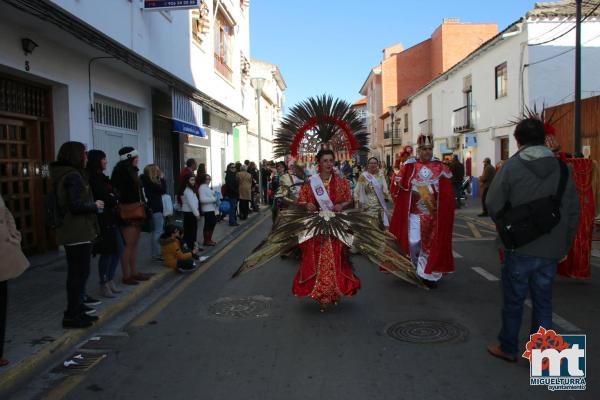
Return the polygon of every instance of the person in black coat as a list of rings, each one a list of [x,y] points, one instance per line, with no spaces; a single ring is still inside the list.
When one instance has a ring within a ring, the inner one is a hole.
[[[239,198],[239,187],[237,177],[237,169],[235,164],[230,163],[227,167],[225,178],[226,194],[230,202],[229,221],[229,226],[238,226],[237,219],[237,206]]]
[[[88,153],[88,163],[86,169],[94,200],[101,200],[105,203],[103,212],[98,214],[98,221],[100,229],[100,238],[93,245],[93,255],[100,255],[98,265],[100,289],[100,294],[104,297],[109,298],[113,298],[116,294],[122,292],[117,287],[114,281],[115,272],[120,260],[124,246],[122,237],[117,225],[117,199],[110,181],[109,177],[103,174],[107,167],[107,161],[106,154],[100,150],[90,150]]]
[[[151,244],[152,258],[155,261],[162,261],[161,252],[161,247],[159,241],[163,231],[164,225],[164,221],[162,197],[166,192],[166,183],[163,177],[163,173],[156,164],[149,164],[144,168],[144,172],[140,178],[147,203],[152,213],[153,227]]]

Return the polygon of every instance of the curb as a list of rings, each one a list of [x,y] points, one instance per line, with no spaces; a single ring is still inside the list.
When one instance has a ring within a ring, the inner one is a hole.
[[[99,315],[100,319],[95,323],[91,329],[68,330],[53,342],[46,345],[37,352],[19,362],[9,369],[0,373],[0,398],[4,398],[41,369],[54,358],[65,352],[88,336],[92,335],[127,308],[141,299],[152,290],[174,275],[172,269],[165,269],[154,276],[138,289],[130,292],[119,301],[105,308]],[[266,211],[262,209],[258,212],[253,214],[257,216],[230,233],[221,240],[213,250],[203,254],[212,257],[220,252],[231,242],[259,221],[258,217]]]

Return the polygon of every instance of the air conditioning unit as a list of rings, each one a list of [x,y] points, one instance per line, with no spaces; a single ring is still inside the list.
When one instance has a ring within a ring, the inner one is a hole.
[[[460,137],[458,136],[451,136],[446,138],[447,144],[447,148],[450,149],[457,149],[459,146]]]

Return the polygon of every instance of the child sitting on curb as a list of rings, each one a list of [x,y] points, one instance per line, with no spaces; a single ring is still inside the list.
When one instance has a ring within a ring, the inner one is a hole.
[[[176,268],[181,272],[185,273],[194,271],[197,267],[195,260],[194,260],[197,256],[198,250],[196,249],[190,252],[184,252],[182,249],[182,231],[177,225],[170,224],[165,227],[164,232],[161,236],[160,240],[162,251],[163,262],[166,267],[174,269]]]

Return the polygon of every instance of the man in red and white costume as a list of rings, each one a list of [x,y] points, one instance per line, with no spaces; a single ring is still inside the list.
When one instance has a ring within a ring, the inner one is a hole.
[[[418,159],[412,158],[406,161],[402,167],[400,180],[397,184],[397,197],[389,231],[395,235],[402,250],[410,255],[418,275],[428,287],[435,288],[443,273],[454,272],[454,262],[452,252],[452,236],[454,217],[454,195],[451,179],[452,175],[448,168],[440,161],[433,158],[433,137],[429,135],[421,135],[418,139]]]

